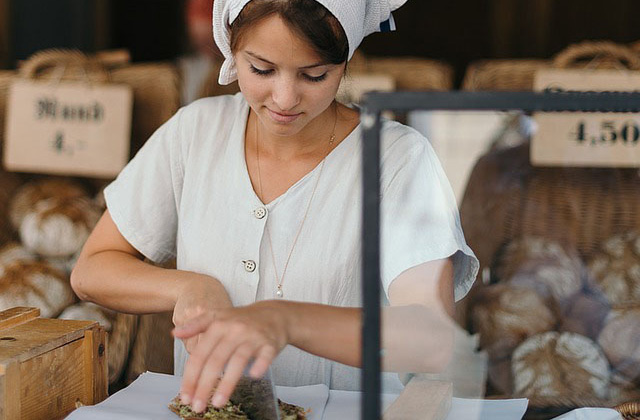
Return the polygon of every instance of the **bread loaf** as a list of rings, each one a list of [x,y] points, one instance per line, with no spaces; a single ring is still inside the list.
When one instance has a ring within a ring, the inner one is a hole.
[[[603,243],[599,252],[595,253],[588,264],[589,278],[594,288],[602,293],[612,306],[640,302],[640,235],[636,232],[630,232],[614,236]]]
[[[607,319],[604,327],[599,336],[598,341],[609,361],[613,369],[612,378],[616,383],[625,385],[635,383],[640,379],[640,307],[625,309],[616,309],[612,310]]]
[[[24,246],[37,254],[48,257],[71,257],[81,249],[100,216],[100,213],[87,197],[65,199],[56,197],[37,202],[31,210],[27,211],[20,226],[20,237]]]
[[[38,260],[17,244],[9,244],[0,251],[0,310],[18,306],[36,307],[40,309],[42,318],[56,317],[63,309],[73,303],[76,298],[72,290],[67,277],[45,261]]]
[[[538,294],[548,300],[559,308],[563,306],[582,290],[584,283],[583,279],[585,272],[584,265],[577,252],[573,247],[539,237],[523,237],[509,243],[500,254],[497,260],[495,269],[499,282],[508,282],[536,290]]]
[[[562,310],[559,331],[564,332],[571,332],[583,335],[595,341],[597,341],[601,331],[604,326],[606,319],[611,309],[609,304],[604,297],[583,291],[570,301],[566,305]]]
[[[602,399],[608,399],[610,376],[609,365],[602,351],[596,343],[586,337],[572,333],[561,333],[550,331],[529,338],[518,347],[513,354],[512,361],[512,370],[514,382],[514,395],[538,399],[550,398],[557,399],[565,398],[574,399],[578,396],[583,399],[595,398]]]
[[[504,394],[510,394],[512,390],[511,367],[511,354],[516,347],[527,338],[538,333],[553,329],[556,324],[556,317],[544,301],[535,290],[514,286],[510,284],[498,284],[489,286],[481,290],[476,297],[472,311],[472,316],[474,331],[479,332],[481,348],[487,351],[489,360],[488,367],[488,374],[490,383],[495,389]]]

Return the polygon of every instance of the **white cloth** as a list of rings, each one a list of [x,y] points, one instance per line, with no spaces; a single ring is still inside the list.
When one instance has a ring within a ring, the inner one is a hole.
[[[177,256],[177,268],[211,275],[221,281],[235,306],[275,297],[276,283],[269,246],[264,234],[268,223],[277,269],[281,273],[300,224],[319,171],[318,166],[271,203],[264,206],[252,188],[245,161],[244,138],[249,107],[241,93],[234,96],[220,96],[199,100],[183,108],[157,131],[105,192],[108,209],[121,234],[140,252],[154,262]],[[382,211],[382,284],[385,295],[394,278],[407,269],[427,261],[454,256],[456,300],[464,297],[477,273],[478,261],[464,241],[454,197],[441,167],[429,143],[415,130],[395,122],[385,122],[383,130]],[[308,215],[283,281],[285,299],[349,307],[361,306],[361,257],[360,247],[361,209],[361,132],[359,126],[329,154]],[[274,378],[279,385],[296,386],[323,383],[334,389],[359,389],[359,370],[313,356],[289,345],[273,364]],[[176,354],[176,374],[181,374],[185,358],[179,345]],[[254,210],[266,208],[266,216],[258,219]],[[388,374],[389,384],[400,385],[395,375]],[[258,267],[253,271],[244,263],[250,259]]]
[[[366,35],[383,30],[380,25],[389,20],[389,30],[395,29],[391,12],[402,6],[408,0],[315,0],[330,11],[340,23],[347,37],[349,46],[349,60]],[[213,31],[214,39],[225,60],[220,71],[219,82],[222,86],[231,83],[237,79],[237,72],[235,62],[230,46],[230,37],[229,26],[238,16],[247,3],[252,0],[215,0],[213,11]]]

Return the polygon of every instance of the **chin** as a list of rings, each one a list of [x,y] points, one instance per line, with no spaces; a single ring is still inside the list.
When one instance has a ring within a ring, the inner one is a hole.
[[[262,122],[265,126],[270,131],[275,134],[282,135],[295,135],[305,127],[309,122],[305,116],[302,116],[292,122],[283,122],[274,120],[270,115],[267,110],[263,115]]]

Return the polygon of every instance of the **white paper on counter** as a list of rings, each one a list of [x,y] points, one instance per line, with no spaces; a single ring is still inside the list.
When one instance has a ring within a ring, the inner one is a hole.
[[[456,420],[460,419],[471,420],[521,420],[525,413],[528,405],[528,399],[511,399],[493,400],[471,399],[453,398],[452,404],[452,408],[446,420]]]
[[[137,420],[156,419],[177,420],[177,416],[167,408],[168,403],[178,394],[181,378],[176,376],[149,372],[145,372],[125,389],[119,391],[95,406],[81,407],[70,414],[66,419],[79,420]],[[310,409],[309,420],[360,420],[360,392],[328,390],[325,384],[299,387],[276,387],[277,396],[285,401]],[[520,420],[526,410],[528,401],[524,399],[504,400],[481,400],[453,398],[448,420]],[[382,394],[382,406],[384,410],[397,398],[397,394]],[[603,417],[574,417],[577,419],[606,419]],[[562,420],[574,419],[573,416]]]
[[[82,407],[71,413],[66,419],[79,420],[135,420],[158,419],[175,420],[179,417],[168,409],[168,404],[179,392],[181,377],[150,372],[145,372],[126,388],[119,391],[97,405]],[[329,392],[325,384],[299,387],[276,387],[277,396],[284,401],[298,405],[311,410],[308,419],[313,420],[322,420]]]
[[[329,399],[325,408],[323,420],[360,420],[360,416],[361,392],[347,391],[331,390],[329,393]],[[396,394],[382,394],[382,408],[383,412],[399,396]]]
[[[486,400],[453,398],[451,410],[446,420],[521,420],[524,415],[528,405],[528,399],[494,400]],[[329,400],[325,409],[324,420],[360,420],[360,393],[356,392],[331,390],[329,394]],[[382,394],[382,412],[398,397],[394,394]]]
[[[564,414],[558,417],[554,418],[554,420],[621,420],[623,419],[619,412],[615,410],[607,408],[580,408]]]

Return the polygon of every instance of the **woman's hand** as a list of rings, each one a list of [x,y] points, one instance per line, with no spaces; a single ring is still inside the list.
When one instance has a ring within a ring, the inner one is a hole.
[[[190,273],[193,275],[182,281],[173,311],[173,323],[177,328],[200,316],[213,314],[215,310],[219,309],[232,307],[230,299],[223,286],[215,279],[205,275]],[[191,355],[199,339],[199,334],[195,336],[183,339],[187,352]]]
[[[248,364],[253,360],[249,373],[254,379],[264,375],[271,363],[289,341],[289,335],[285,303],[272,301],[262,301],[248,306],[236,308],[219,309],[201,315],[187,323],[174,329],[174,337],[188,339],[200,335],[200,339],[191,353],[185,368],[180,394],[183,403],[187,404],[191,403],[194,411],[199,412],[203,410],[214,389],[217,389],[212,399],[213,406],[222,407],[228,400]]]

